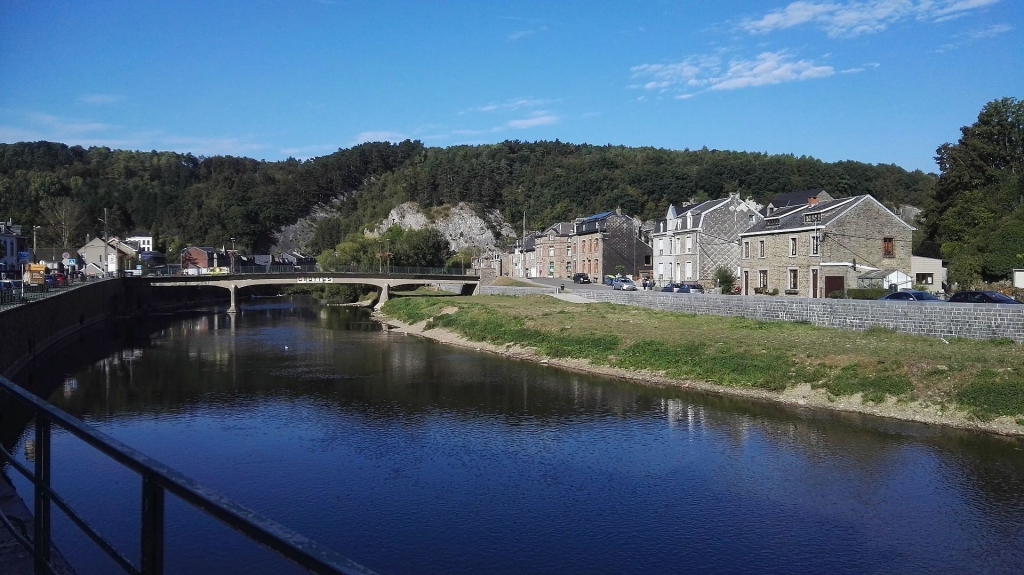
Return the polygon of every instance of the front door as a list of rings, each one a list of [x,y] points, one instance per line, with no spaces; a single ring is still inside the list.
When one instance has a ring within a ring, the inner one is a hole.
[[[811,269],[811,286],[812,298],[816,299],[819,297],[818,292],[818,269]]]
[[[845,292],[845,278],[842,276],[825,276],[824,281],[824,290],[826,297],[834,292]]]
[[[749,295],[749,272],[745,270],[743,272],[743,295]]]

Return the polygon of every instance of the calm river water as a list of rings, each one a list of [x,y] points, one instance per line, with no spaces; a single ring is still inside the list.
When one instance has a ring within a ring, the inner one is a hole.
[[[381,573],[1007,573],[1024,571],[1024,442],[850,415],[812,412],[640,386],[502,358],[382,331],[363,312],[280,300],[246,307],[233,328],[223,312],[170,316],[95,332],[42,360],[31,385],[47,388],[53,403],[217,491]],[[78,510],[131,557],[138,557],[139,479],[66,434],[54,435],[53,484]],[[168,496],[167,573],[287,573],[300,571]],[[116,572],[56,511],[54,539],[81,575]],[[32,429],[22,427],[1,438],[24,459]],[[24,481],[15,481],[20,493],[32,493]]]

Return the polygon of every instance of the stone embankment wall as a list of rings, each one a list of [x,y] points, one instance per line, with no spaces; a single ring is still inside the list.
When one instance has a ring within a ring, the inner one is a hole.
[[[90,282],[60,294],[4,310],[0,314],[0,375],[13,378],[28,365],[34,355],[70,336],[88,326],[114,317],[172,309],[193,307],[229,297],[227,290],[208,287],[166,288],[152,288],[147,278],[124,278]]]
[[[653,292],[624,292],[608,290],[572,290],[573,294],[594,301],[636,306],[665,311],[694,314],[749,318],[754,320],[804,322],[823,327],[861,331],[874,327],[890,329],[901,333],[946,338],[993,339],[1005,338],[1024,344],[1024,305],[928,304],[854,300],[795,298],[763,296],[696,295]],[[516,296],[553,293],[554,288],[536,288],[487,286],[480,289],[482,295],[511,295]]]
[[[553,287],[522,287],[500,286],[486,286],[481,285],[479,295],[506,295],[513,296],[536,295],[541,295],[557,293],[557,288]]]

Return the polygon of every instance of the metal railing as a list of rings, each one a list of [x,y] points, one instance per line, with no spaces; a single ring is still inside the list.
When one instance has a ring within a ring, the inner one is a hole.
[[[42,286],[32,285],[34,286],[24,285],[21,280],[6,280],[0,281],[0,311],[42,299],[55,296],[99,280],[91,279],[86,281],[76,280],[65,285]]]
[[[168,493],[257,543],[313,573],[365,575],[373,572],[293,531],[238,504],[208,490],[174,470],[125,445],[51,405],[5,378],[0,377],[0,395],[7,395],[33,412],[35,423],[35,444],[34,471],[20,463],[1,446],[0,457],[34,485],[34,527],[32,536],[18,531],[7,517],[0,513],[0,522],[23,547],[32,554],[35,574],[57,573],[51,561],[51,504],[56,505],[84,535],[128,573],[142,575],[162,574],[164,569],[164,497]],[[142,483],[141,519],[141,565],[136,566],[83,519],[50,487],[50,438],[53,424],[61,428],[140,476]]]
[[[474,268],[416,267],[343,265],[345,266],[333,266],[328,269],[319,269],[317,265],[267,265],[263,266],[234,266],[234,272],[230,272],[228,267],[222,268],[223,271],[192,274],[190,271],[198,271],[195,267],[165,275],[180,276],[202,275],[273,274],[308,273],[348,273],[372,275],[434,275],[479,277],[479,271]]]

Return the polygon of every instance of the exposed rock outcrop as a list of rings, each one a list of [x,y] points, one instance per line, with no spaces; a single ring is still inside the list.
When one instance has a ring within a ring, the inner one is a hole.
[[[510,238],[516,237],[514,229],[505,222],[498,210],[492,210],[485,213],[483,219],[469,204],[463,203],[453,206],[447,205],[424,210],[416,202],[408,202],[395,207],[380,225],[373,230],[368,231],[368,235],[381,235],[395,225],[403,229],[437,229],[448,239],[450,247],[454,252],[469,247],[475,247],[486,253],[495,251],[501,237]]]

